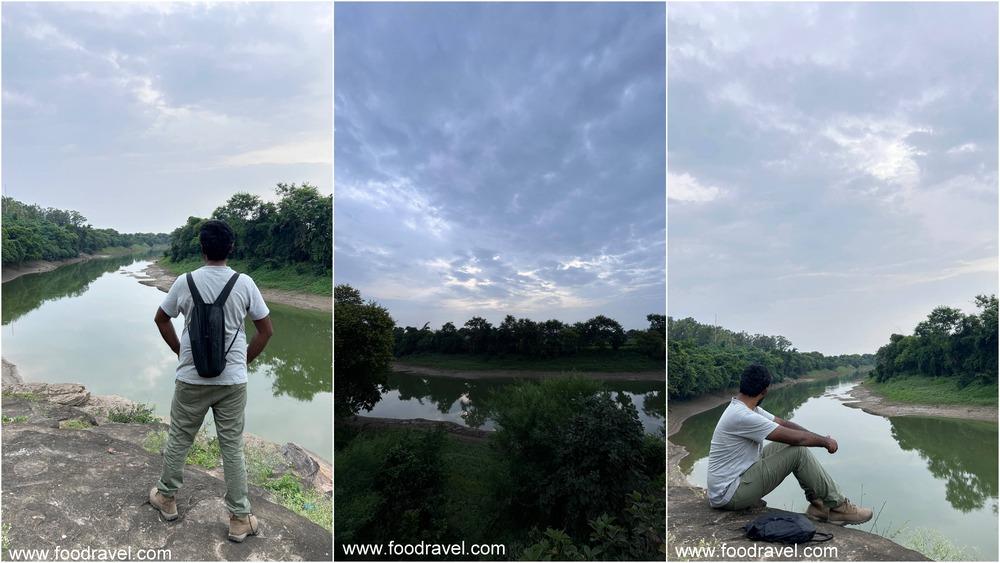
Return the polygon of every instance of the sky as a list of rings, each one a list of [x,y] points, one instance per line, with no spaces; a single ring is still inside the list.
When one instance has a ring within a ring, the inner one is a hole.
[[[388,308],[399,326],[438,326],[449,321],[459,326],[477,314],[496,324],[507,314],[539,320],[582,321],[601,313],[617,320],[626,328],[647,328],[646,314],[665,312],[665,17],[663,4],[365,4],[337,4],[335,18],[335,282],[350,284]]]
[[[984,3],[681,4],[672,5],[668,15],[668,191],[669,313],[748,332],[785,335],[799,349],[828,353],[873,353],[895,333],[908,334],[935,306],[946,305],[974,313],[974,295],[997,292],[998,173],[997,168],[997,4]]]
[[[181,4],[151,3],[4,3],[2,7],[2,180],[4,194],[26,202],[81,212],[94,227],[111,227],[123,232],[170,232],[192,215],[205,217],[237,191],[247,191],[273,201],[275,183],[310,183],[328,195],[332,188],[332,8],[328,2]]]

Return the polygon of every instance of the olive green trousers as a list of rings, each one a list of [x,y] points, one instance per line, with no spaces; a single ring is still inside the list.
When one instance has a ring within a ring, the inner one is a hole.
[[[170,427],[164,452],[162,473],[157,488],[162,495],[172,498],[183,483],[183,471],[187,455],[209,409],[212,410],[222,457],[226,488],[225,503],[230,512],[239,515],[249,514],[251,510],[248,491],[243,435],[246,400],[246,384],[226,385],[195,385],[177,380],[175,386],[170,415]]]
[[[789,474],[794,474],[805,494],[807,500],[820,499],[830,508],[839,505],[844,499],[833,480],[807,447],[773,442],[764,447],[761,458],[740,476],[740,482],[732,500],[722,508],[729,510],[740,510],[753,506],[763,497],[779,486]]]

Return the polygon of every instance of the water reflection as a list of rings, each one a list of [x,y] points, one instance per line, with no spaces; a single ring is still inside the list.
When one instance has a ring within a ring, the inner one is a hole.
[[[481,410],[475,406],[484,404],[492,393],[503,393],[503,388],[513,383],[513,379],[466,379],[424,376],[405,372],[393,372],[388,375],[378,400],[369,411],[359,414],[390,418],[424,418],[450,421],[472,427],[493,429],[492,420],[475,415]],[[664,428],[665,406],[662,382],[615,381],[603,383],[608,390],[626,393],[638,407],[640,420],[647,433],[660,434]]]
[[[317,393],[331,393],[332,383],[332,328],[329,315],[275,304],[270,304],[274,334],[265,350],[252,367],[252,373],[266,367],[273,377],[272,390],[274,396],[285,395],[303,401],[311,401]],[[254,334],[252,323],[247,322],[248,335]]]
[[[137,257],[130,255],[107,258],[97,258],[63,266],[49,272],[25,275],[2,284],[2,324],[6,325],[48,302],[67,297],[78,297],[90,289],[90,284],[105,273],[112,272],[135,261]]]
[[[992,500],[992,511],[997,514],[998,434],[996,424],[984,422],[911,417],[890,417],[892,436],[904,451],[916,451],[927,463],[927,468],[935,477],[945,480],[945,498],[955,509],[965,512],[983,508],[988,500]]]

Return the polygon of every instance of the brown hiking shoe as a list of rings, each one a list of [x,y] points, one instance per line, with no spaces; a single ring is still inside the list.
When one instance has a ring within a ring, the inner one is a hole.
[[[243,542],[248,535],[257,535],[259,530],[258,520],[254,515],[250,514],[239,516],[231,513],[230,519],[228,539],[239,543]]]
[[[832,524],[839,525],[852,525],[861,524],[870,520],[874,512],[870,509],[854,505],[850,500],[845,498],[841,504],[836,507],[829,509],[828,516],[826,521]]]
[[[806,511],[806,516],[811,519],[823,522],[825,522],[829,519],[830,511],[820,499],[815,499],[810,502],[810,504]]]
[[[165,520],[172,521],[178,519],[178,512],[175,498],[165,496],[158,492],[157,488],[153,487],[149,493],[149,502],[154,508],[158,509],[161,515]]]

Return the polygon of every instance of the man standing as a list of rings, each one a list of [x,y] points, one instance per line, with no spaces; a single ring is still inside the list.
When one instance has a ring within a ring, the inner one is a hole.
[[[783,482],[788,475],[794,474],[803,490],[809,505],[805,514],[812,519],[839,525],[864,523],[872,517],[872,510],[855,505],[842,495],[834,482],[807,447],[824,447],[832,455],[838,450],[838,443],[829,436],[819,436],[794,423],[772,415],[759,406],[767,394],[771,379],[769,371],[763,366],[751,365],[741,375],[739,394],[732,401],[719,420],[712,438],[708,466],[708,496],[711,507],[729,510],[740,510],[754,505]],[[762,448],[764,439],[774,442]]]
[[[229,539],[238,542],[258,533],[258,521],[251,513],[243,445],[244,413],[246,402],[247,366],[262,352],[273,333],[268,309],[254,281],[245,274],[237,275],[226,263],[234,246],[235,234],[225,222],[210,219],[200,229],[200,242],[205,265],[186,276],[179,277],[174,283],[156,313],[154,320],[164,341],[178,357],[175,386],[170,415],[170,425],[160,481],[149,491],[149,502],[170,522],[178,517],[175,495],[182,484],[185,459],[209,409],[213,414],[222,455],[226,488],[225,503],[230,512]],[[197,295],[205,303],[213,304],[229,285],[230,291],[224,302],[225,368],[216,376],[199,375],[188,333]],[[242,333],[246,315],[253,320],[257,332],[248,346]],[[171,321],[180,314],[185,316],[185,327],[179,341]],[[193,282],[196,289],[194,294],[190,286]]]

